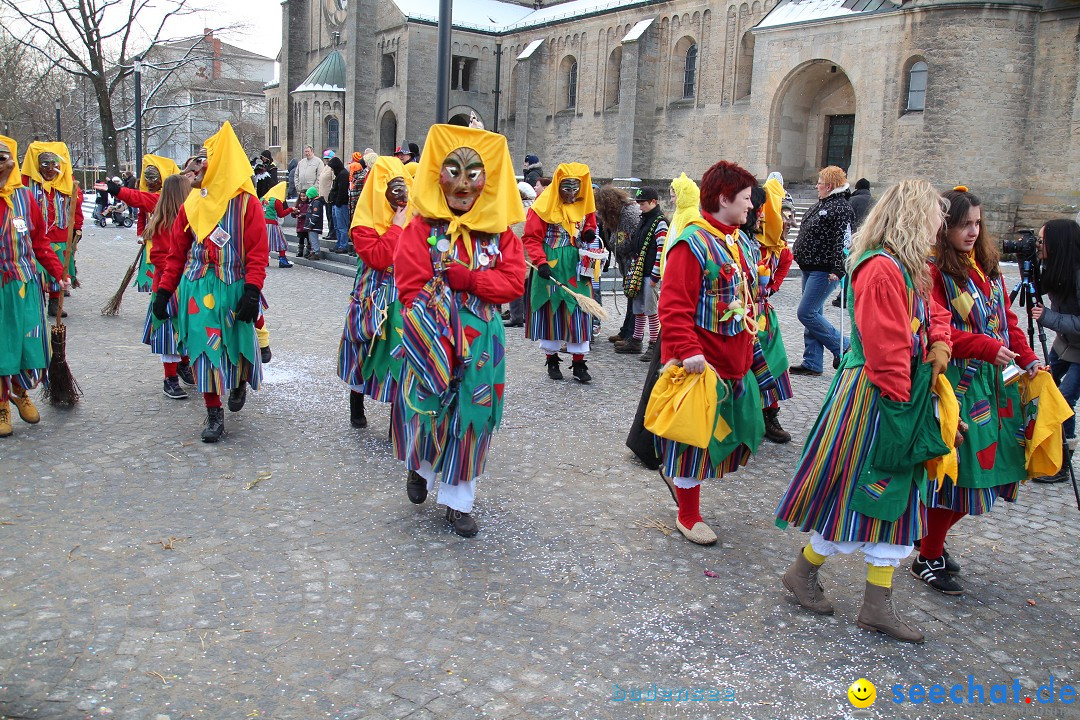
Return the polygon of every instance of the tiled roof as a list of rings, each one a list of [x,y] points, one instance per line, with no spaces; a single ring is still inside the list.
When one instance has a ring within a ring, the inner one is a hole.
[[[346,71],[344,59],[339,51],[333,50],[321,61],[293,92],[345,92],[346,80]]]

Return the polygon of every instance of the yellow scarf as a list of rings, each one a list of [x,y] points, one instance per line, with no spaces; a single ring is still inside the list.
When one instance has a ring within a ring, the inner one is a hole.
[[[591,172],[587,165],[580,163],[563,163],[556,168],[549,188],[538,196],[530,208],[547,224],[561,225],[572,237],[575,232],[577,223],[581,222],[589,213],[595,213],[595,203],[591,181]],[[566,179],[576,179],[580,181],[581,185],[575,204],[563,205],[559,191],[560,182]]]
[[[362,226],[374,229],[380,236],[386,233],[393,221],[395,210],[389,203],[385,196],[386,189],[390,181],[402,177],[410,194],[410,209],[413,180],[407,169],[396,156],[379,156],[370,169],[353,214],[350,227]]]
[[[673,215],[668,235],[668,242],[665,242],[661,257],[661,277],[665,268],[667,253],[673,242],[693,220],[703,220],[700,211],[700,191],[698,185],[683,172],[679,177],[673,180],[671,186],[676,196],[676,209]]]
[[[14,192],[17,188],[23,187],[21,173],[16,161],[16,165],[12,170],[8,177],[6,184],[0,190],[0,196],[9,209],[14,209],[11,197]],[[17,142],[12,138],[0,135],[0,144],[6,145],[13,158],[17,160]]]
[[[244,191],[255,196],[251,165],[230,124],[227,120],[218,132],[205,141],[204,146],[207,151],[207,169],[200,188],[193,188],[184,203],[189,225],[199,239],[207,237],[224,215],[229,201]]]
[[[485,130],[448,125],[432,125],[425,142],[424,151],[416,173],[411,196],[411,203],[419,215],[429,220],[448,222],[447,234],[453,240],[461,236],[470,239],[470,232],[501,234],[513,224],[524,220],[524,210],[516,184],[512,162],[505,137]],[[483,161],[486,175],[486,183],[480,196],[468,212],[460,215],[453,213],[447,205],[439,180],[443,161],[454,149],[468,147],[478,153]]]
[[[977,262],[974,249],[973,249],[965,254],[965,258],[968,263],[983,281],[985,283],[990,283],[984,272]]]
[[[142,161],[143,167],[143,175],[139,179],[138,189],[144,192],[149,192],[145,177],[145,172],[146,168],[152,166],[158,169],[163,184],[167,177],[174,175],[179,174],[180,169],[172,159],[150,154],[145,154]]]
[[[757,236],[763,251],[770,255],[779,254],[786,246],[786,241],[783,235],[783,218],[781,210],[782,204],[786,194],[783,186],[775,177],[766,181],[764,187],[766,198],[763,208],[764,212],[762,226],[762,233]]]
[[[28,177],[41,185],[47,193],[52,192],[54,189],[64,195],[71,196],[73,189],[73,178],[69,150],[64,142],[46,142],[34,141],[28,147],[22,165],[22,174]],[[40,155],[50,152],[60,158],[59,174],[56,179],[51,182],[46,182],[41,175],[38,165]]]
[[[286,199],[287,181],[282,181],[277,184],[266,191],[266,192],[260,199],[261,201],[265,201],[269,199],[277,200],[284,203]]]

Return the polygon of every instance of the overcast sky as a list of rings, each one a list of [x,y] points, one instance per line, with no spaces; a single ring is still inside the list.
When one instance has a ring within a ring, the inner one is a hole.
[[[241,26],[218,34],[218,38],[253,52],[272,58],[276,56],[281,46],[281,6],[279,0],[191,0],[194,6],[213,7],[212,11],[201,12],[190,16],[173,18],[166,27],[165,38],[189,37],[201,33],[204,28],[218,28],[231,25]],[[140,24],[147,31],[152,32],[161,13],[151,14],[148,9],[148,15]]]

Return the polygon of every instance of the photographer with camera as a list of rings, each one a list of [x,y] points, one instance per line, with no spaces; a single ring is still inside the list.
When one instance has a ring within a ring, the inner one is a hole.
[[[1017,380],[1021,369],[1034,377],[1040,364],[1012,310],[1000,270],[998,248],[985,231],[980,200],[963,185],[941,194],[949,205],[942,230],[938,235],[930,268],[934,300],[951,313],[952,358],[945,373],[960,404],[960,418],[967,426],[958,453],[958,472],[955,480],[947,477],[941,487],[930,481],[924,500],[926,508],[926,530],[909,572],[943,594],[958,595],[965,591],[953,576],[960,568],[945,551],[945,539],[952,526],[967,515],[978,516],[990,511],[998,500],[1015,502],[1020,482],[1027,477],[1025,447],[1014,441],[1024,420]]]
[[[1054,331],[1056,336],[1048,359],[1053,376],[1070,407],[1074,407],[1080,395],[1080,294],[1080,228],[1074,220],[1058,219],[1047,223],[1038,232],[1038,256],[1043,261],[1042,284],[1050,299],[1050,309],[1039,305],[1032,309],[1032,316],[1040,326]],[[1068,479],[1075,438],[1075,417],[1070,417],[1063,425],[1066,444],[1062,469],[1054,475],[1034,478],[1035,483],[1059,483]]]

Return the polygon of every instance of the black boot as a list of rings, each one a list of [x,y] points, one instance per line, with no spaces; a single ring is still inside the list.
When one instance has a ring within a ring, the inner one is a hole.
[[[191,367],[189,362],[183,362],[183,361],[177,365],[177,375],[182,382],[186,385],[191,386],[195,386],[195,381]]]
[[[296,258],[303,258],[305,254],[304,249],[306,242],[305,238],[298,238],[298,244]]]
[[[561,380],[565,378],[559,366],[560,361],[558,353],[547,355],[547,369],[549,377],[554,380]]]
[[[783,429],[778,420],[778,408],[763,408],[763,413],[765,428],[765,436],[774,443],[783,444],[791,441],[791,435]]]
[[[56,317],[59,306],[59,300],[56,298],[48,298],[48,317]],[[63,311],[61,315],[62,318],[66,318],[68,315],[66,311]]]
[[[213,443],[218,441],[224,432],[224,410],[220,407],[209,407],[207,410],[207,417],[206,426],[202,432],[201,437],[202,441],[208,443]]]
[[[272,353],[271,349],[269,345],[265,347],[260,348],[260,359],[262,364],[267,364],[271,361],[272,357]]]
[[[350,391],[350,424],[355,428],[366,428],[368,423],[365,413],[364,404],[364,396],[362,392]]]
[[[228,407],[231,412],[238,412],[243,408],[246,402],[247,388],[247,383],[242,381],[240,386],[230,391],[228,399]]]
[[[1032,478],[1032,481],[1041,484],[1049,484],[1062,483],[1068,481],[1070,477],[1069,473],[1073,452],[1066,445],[1063,449],[1063,454],[1062,465],[1058,472],[1053,475]]]
[[[588,384],[592,378],[588,371],[587,365],[584,359],[572,361],[572,372],[574,379],[583,384]]]
[[[410,470],[407,475],[407,482],[406,489],[409,500],[414,504],[421,504],[425,501],[428,494],[426,479],[414,471]]]

